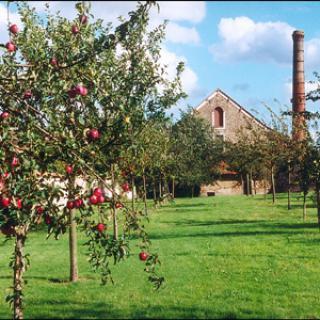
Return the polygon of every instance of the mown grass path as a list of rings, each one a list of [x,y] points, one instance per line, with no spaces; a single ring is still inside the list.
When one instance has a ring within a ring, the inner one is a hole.
[[[287,212],[285,195],[279,195],[280,199],[276,205],[272,205],[271,200],[263,197],[227,196],[175,200],[175,204],[169,204],[156,211],[150,213],[151,223],[147,226],[155,251],[159,252],[162,263],[161,271],[166,279],[165,287],[156,293],[147,282],[142,263],[138,260],[138,248],[132,247],[132,257],[119,265],[114,271],[115,285],[100,286],[99,277],[91,272],[85,256],[84,239],[80,236],[80,282],[75,284],[67,284],[68,272],[68,248],[67,237],[57,241],[51,239],[46,241],[44,231],[33,232],[27,244],[27,250],[31,255],[31,267],[26,274],[28,284],[25,291],[26,299],[25,318],[32,318],[296,318],[320,318],[320,234],[316,224],[316,212],[310,201],[307,222],[302,221],[301,201],[294,196],[292,210]],[[4,300],[6,290],[11,284],[11,273],[7,266],[12,249],[12,242],[0,247],[0,286],[2,294],[0,301],[0,318],[9,318],[12,314]]]

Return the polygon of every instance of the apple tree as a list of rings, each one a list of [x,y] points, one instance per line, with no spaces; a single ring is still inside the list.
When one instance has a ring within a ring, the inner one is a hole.
[[[103,284],[112,279],[109,265],[111,261],[117,262],[131,255],[129,241],[133,233],[141,237],[139,259],[145,261],[149,279],[158,289],[164,278],[158,275],[155,268],[159,260],[157,254],[149,253],[149,240],[143,225],[143,214],[127,206],[114,187],[120,171],[116,169],[119,156],[133,142],[134,134],[141,130],[148,118],[159,116],[183,96],[179,77],[183,66],[178,66],[176,79],[169,81],[164,77],[159,63],[161,42],[164,37],[164,25],[148,32],[149,12],[154,3],[149,2],[139,5],[135,11],[130,12],[127,20],[123,19],[118,27],[112,28],[110,24],[104,27],[101,20],[95,21],[89,6],[82,3],[77,4],[78,15],[71,21],[47,10],[46,18],[41,19],[37,13],[25,3],[18,3],[17,8],[23,25],[21,29],[9,23],[9,40],[1,47],[4,51],[0,58],[0,146],[0,173],[1,211],[0,220],[1,230],[7,237],[16,240],[12,263],[14,280],[13,293],[8,299],[13,305],[15,319],[23,318],[23,306],[22,302],[23,276],[29,257],[23,252],[30,230],[43,218],[48,227],[48,235],[53,234],[57,238],[68,230],[70,238],[71,280],[77,280],[76,245],[76,231],[77,225],[87,236],[88,255],[93,268],[101,273]],[[52,183],[52,178],[59,168],[58,164],[65,164],[65,169],[62,187]],[[76,182],[80,177],[90,188],[79,186]]]

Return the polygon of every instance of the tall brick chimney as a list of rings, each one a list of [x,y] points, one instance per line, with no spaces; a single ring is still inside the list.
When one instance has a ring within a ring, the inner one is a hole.
[[[300,113],[305,112],[305,91],[304,68],[304,32],[297,30],[292,33],[293,43],[293,71],[292,94],[292,109],[293,113],[292,124],[292,137],[297,141],[303,141],[306,135],[305,132],[305,126],[306,124],[304,115]]]

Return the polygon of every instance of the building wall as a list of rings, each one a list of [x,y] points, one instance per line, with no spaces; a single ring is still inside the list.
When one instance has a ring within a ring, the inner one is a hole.
[[[268,128],[247,111],[235,102],[235,101],[219,90],[218,90],[207,99],[196,109],[199,116],[208,121],[213,128],[215,135],[223,136],[224,141],[236,142],[238,140],[240,129],[244,133],[249,142],[251,132],[250,128],[265,130]],[[200,193],[201,195],[206,196],[208,192],[213,192],[217,195],[224,194],[244,194],[244,189],[241,180],[238,176],[232,176],[228,175],[217,181],[208,185],[202,185]],[[224,123],[222,128],[214,128],[213,123],[214,125],[213,112],[218,107],[224,111]],[[261,180],[263,181],[256,181],[256,194],[263,194],[269,191],[270,183],[267,181]]]
[[[245,193],[244,187],[241,180],[234,178],[230,178],[230,177],[215,181],[211,184],[207,185],[202,185],[200,189],[200,196],[208,196],[208,193],[214,192],[215,195],[240,195]],[[258,194],[265,194],[269,192],[270,188],[270,183],[265,180],[255,181],[255,188],[254,186],[254,182],[252,182],[252,192]]]
[[[214,128],[214,132],[218,135],[223,135],[225,141],[228,140],[236,143],[240,128],[241,129],[242,127],[247,134],[250,134],[250,130],[246,130],[249,124],[255,127],[263,128],[262,125],[249,115],[247,113],[243,108],[236,106],[234,102],[218,92],[210,99],[210,98],[201,106],[197,110],[199,116],[208,121],[212,126],[213,122],[213,113],[215,108],[220,107],[224,112],[224,128]]]

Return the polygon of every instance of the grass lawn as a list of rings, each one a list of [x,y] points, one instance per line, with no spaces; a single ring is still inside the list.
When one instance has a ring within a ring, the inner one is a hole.
[[[242,196],[220,196],[205,198],[177,199],[174,204],[169,204],[156,211],[150,213],[151,221],[147,228],[155,250],[159,252],[162,263],[161,271],[166,279],[165,287],[156,293],[149,284],[143,271],[143,265],[138,258],[138,248],[132,247],[132,256],[118,265],[114,272],[115,285],[100,286],[99,276],[91,272],[85,256],[84,237],[79,239],[80,260],[79,265],[81,280],[75,284],[55,280],[68,280],[68,237],[64,236],[61,240],[45,240],[45,231],[32,232],[25,251],[31,253],[31,266],[24,276],[28,281],[25,291],[25,318],[320,318],[320,235],[316,223],[316,211],[310,203],[307,222],[303,224],[302,217],[301,200],[293,198],[293,209],[287,212],[285,195],[282,194],[276,205],[272,205],[270,198],[265,200],[263,196],[250,197]],[[0,247],[0,285],[2,297],[0,297],[0,318],[11,318],[11,312],[4,300],[7,291],[12,281],[8,263],[14,243],[10,242]]]

